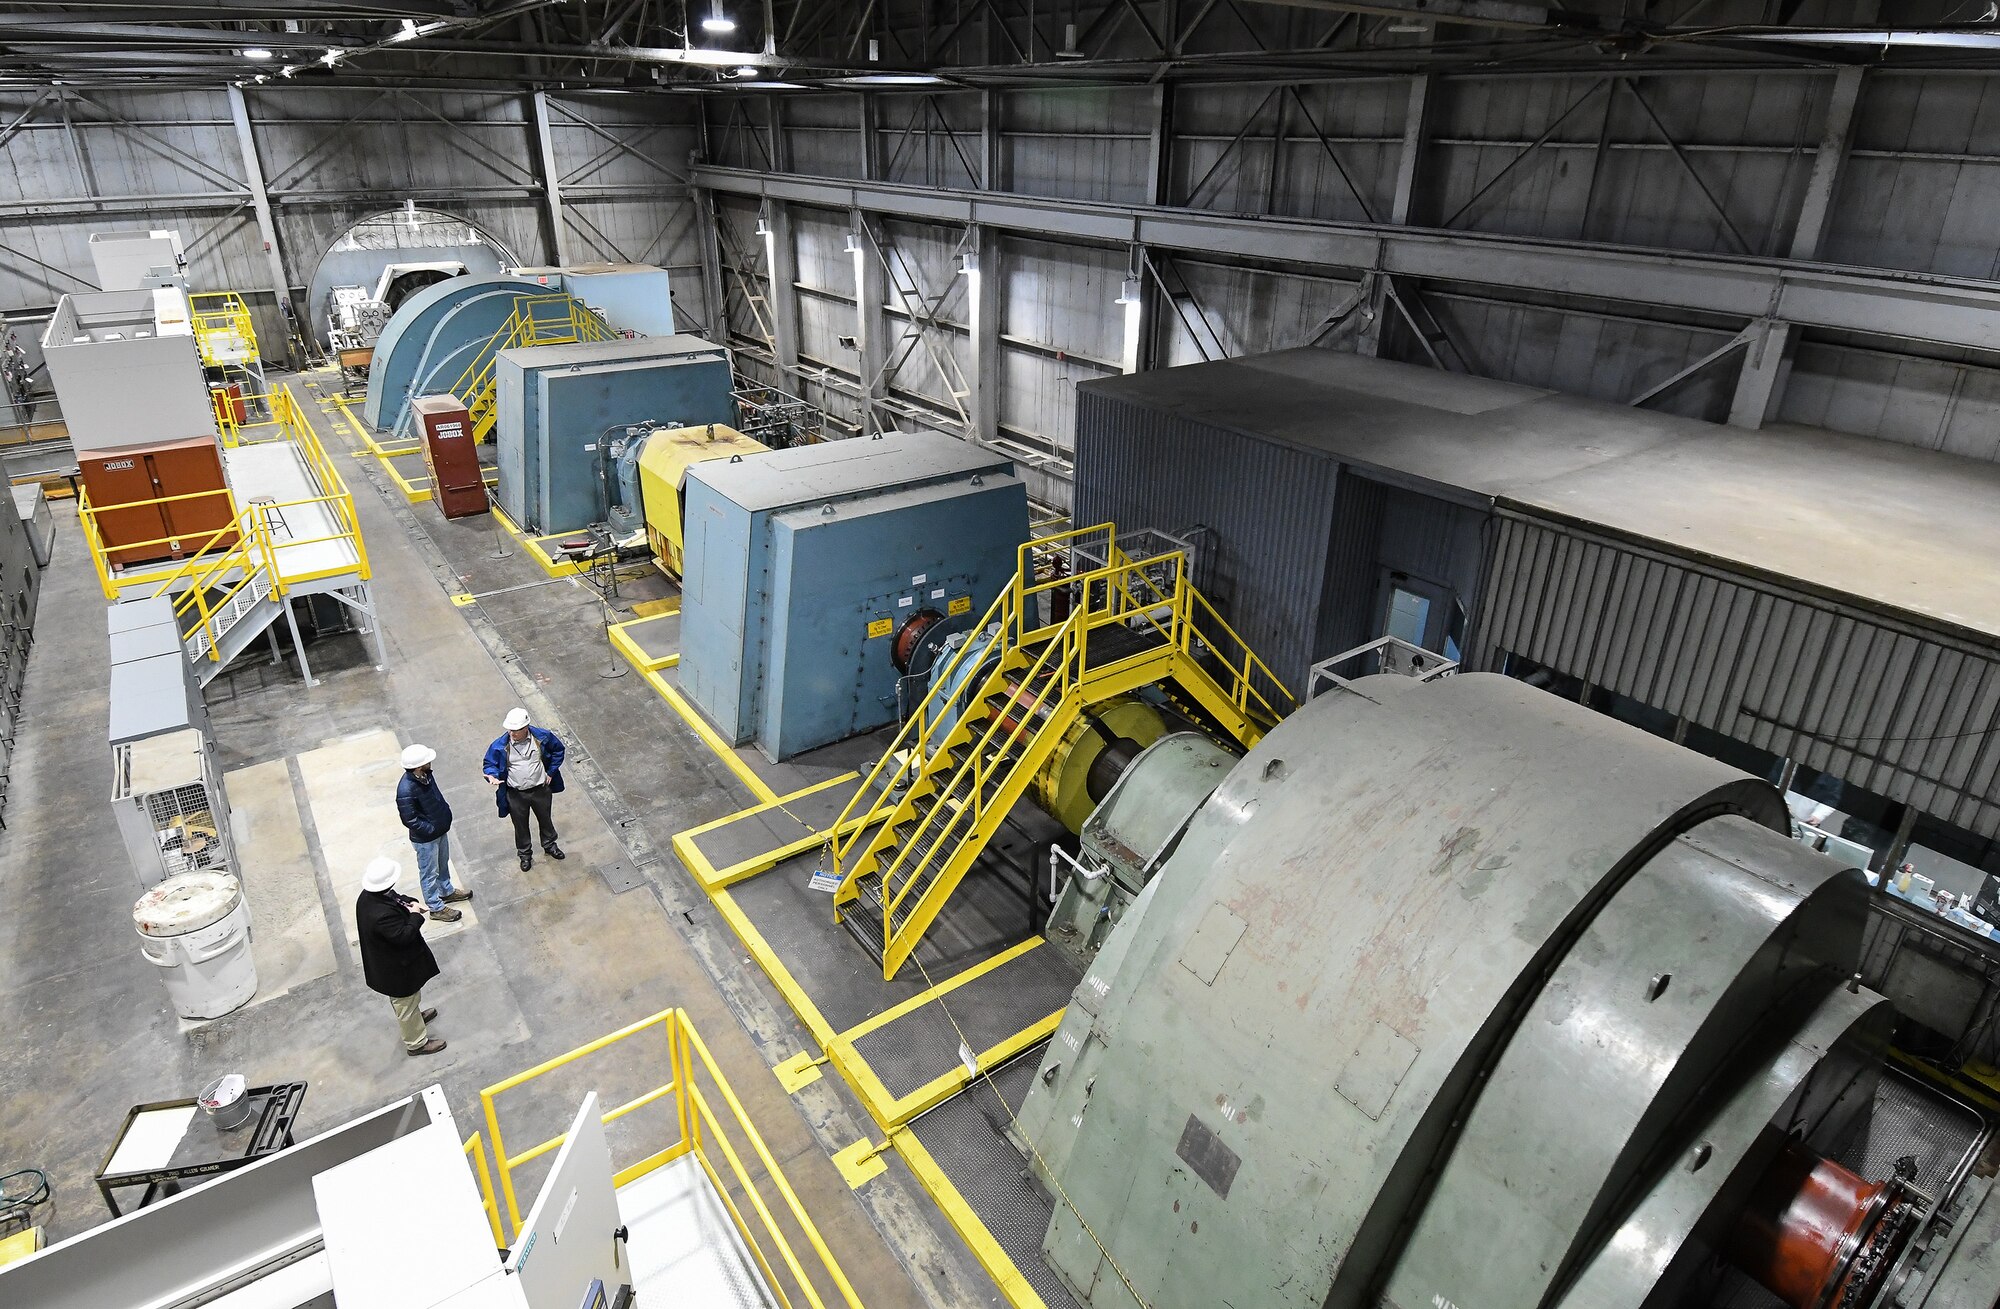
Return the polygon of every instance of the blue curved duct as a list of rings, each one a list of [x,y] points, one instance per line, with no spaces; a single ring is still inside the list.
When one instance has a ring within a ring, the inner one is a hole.
[[[546,286],[517,278],[460,278],[433,284],[409,298],[389,320],[375,346],[362,418],[377,432],[399,428],[412,398],[426,393],[438,370],[431,362],[446,360],[470,340],[486,341],[502,327],[513,310],[515,296],[548,294]],[[456,380],[456,373],[443,384]]]

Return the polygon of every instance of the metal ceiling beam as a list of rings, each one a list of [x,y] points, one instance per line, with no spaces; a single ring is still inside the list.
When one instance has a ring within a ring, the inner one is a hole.
[[[1496,0],[1415,0],[1411,3],[1398,4],[1377,0],[1373,4],[1354,0],[1245,0],[1250,3],[1333,12],[1349,12],[1380,17],[1428,20],[1446,23],[1494,27],[1538,29],[1551,26],[1555,20],[1554,12],[1545,6]]]
[[[1637,303],[1748,320],[1766,318],[1815,327],[2000,351],[2000,286],[1989,282],[1910,273],[1843,268],[1784,260],[1655,251],[1478,233],[1282,218],[1246,218],[1225,214],[879,183],[862,184],[698,164],[694,171],[695,186],[721,193],[772,198],[821,207],[959,225],[980,224],[1007,231],[1126,247],[1134,244],[1315,267],[1334,267],[1623,303]]]
[[[118,21],[161,23],[349,18],[468,18],[465,6],[452,0],[208,0],[185,0],[178,4],[161,4],[152,0],[67,0],[63,8],[68,11],[116,14]],[[49,21],[50,14],[0,15],[0,22],[40,23]]]

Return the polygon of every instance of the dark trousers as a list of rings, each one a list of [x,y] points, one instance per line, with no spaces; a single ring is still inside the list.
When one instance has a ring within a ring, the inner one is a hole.
[[[529,836],[529,823],[531,811],[539,828],[541,843],[545,850],[558,842],[558,833],[552,818],[552,791],[547,783],[524,790],[508,786],[509,815],[514,827],[517,852],[524,855],[532,852]]]

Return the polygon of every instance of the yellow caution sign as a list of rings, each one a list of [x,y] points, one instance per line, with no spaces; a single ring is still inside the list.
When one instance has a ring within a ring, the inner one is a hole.
[[[959,616],[969,613],[971,606],[971,597],[967,595],[953,598],[948,603],[948,616]]]
[[[867,628],[867,635],[870,639],[889,636],[893,629],[893,620],[885,617],[870,621]]]

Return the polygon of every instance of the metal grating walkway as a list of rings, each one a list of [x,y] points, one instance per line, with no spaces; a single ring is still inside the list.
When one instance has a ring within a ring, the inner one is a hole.
[[[1004,1135],[1011,1113],[1025,1098],[1043,1053],[1039,1047],[916,1120],[910,1128],[1024,1277],[1050,1309],[1079,1309],[1075,1300],[1042,1258],[1041,1248],[1053,1208],[1029,1176],[1022,1157]]]

